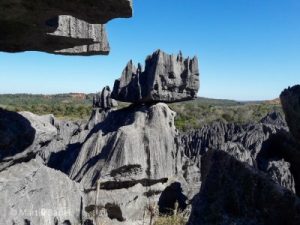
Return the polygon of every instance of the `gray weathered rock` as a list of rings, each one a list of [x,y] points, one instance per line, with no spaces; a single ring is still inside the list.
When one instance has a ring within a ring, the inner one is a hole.
[[[278,185],[274,184],[270,179],[260,172],[239,161],[234,157],[223,151],[213,150],[209,150],[202,159],[203,163],[201,172],[202,184],[199,194],[194,199],[192,212],[188,225],[202,225],[221,224],[228,225],[232,224],[245,225],[281,225],[286,224],[295,225],[300,223],[299,200],[293,193]]]
[[[101,92],[96,94],[93,98],[93,107],[96,108],[101,108],[99,109],[107,110],[118,106],[117,101],[111,98],[111,91],[109,87],[110,86],[107,86],[103,88]]]
[[[268,174],[276,183],[285,188],[295,193],[295,185],[294,178],[291,172],[291,167],[290,163],[287,162],[282,159],[280,160],[269,161],[266,170]]]
[[[95,185],[95,181],[99,179],[124,181],[150,179],[151,180],[157,180],[173,176],[176,172],[176,162],[175,157],[176,153],[176,143],[173,141],[177,134],[174,122],[175,113],[170,110],[167,105],[161,103],[151,106],[133,106],[123,109],[111,112],[104,121],[98,124],[92,129],[81,147],[80,153],[76,161],[73,166],[70,176],[74,179],[84,184],[87,189]]]
[[[124,70],[120,79],[115,81],[112,97],[117,100],[126,102],[139,103],[164,102],[173,102],[189,100],[196,98],[199,87],[199,76],[198,61],[197,57],[184,59],[180,52],[178,56],[173,55],[169,55],[159,50],[147,57],[145,64],[145,69],[143,72],[140,63],[137,68],[134,66],[132,61],[129,62]]]
[[[285,113],[286,120],[290,129],[291,134],[294,136],[295,140],[299,142],[300,144],[300,85],[296,85],[296,86],[286,89],[281,93],[280,97],[283,109]]]
[[[295,193],[295,184],[290,165],[287,161],[283,159],[285,148],[278,143],[282,142],[277,136],[288,130],[288,129],[281,115],[274,116],[278,113],[271,113],[261,120],[264,122],[242,125],[232,124],[228,124],[221,122],[216,122],[211,125],[207,125],[200,129],[187,132],[181,135],[181,145],[182,150],[189,159],[186,163],[196,166],[201,169],[202,156],[209,150],[221,150],[232,156],[237,160],[265,173],[277,183]],[[198,174],[196,173],[189,179],[197,179]]]
[[[87,2],[82,0],[78,1],[65,0],[57,1],[36,0],[32,1],[23,0],[17,1],[9,0],[0,2],[0,34],[0,51],[10,52],[33,51],[41,51],[51,53],[69,55],[85,55],[108,54],[109,47],[104,26],[110,19],[122,17],[132,17],[132,0],[95,0]]]
[[[182,145],[187,156],[197,162],[197,157],[203,154],[209,149],[222,150],[231,154],[231,153],[240,161],[246,162],[250,165],[255,166],[255,162],[258,158],[261,151],[265,148],[265,144],[269,141],[271,137],[275,135],[282,130],[285,131],[289,129],[285,126],[279,126],[276,124],[285,124],[281,117],[277,117],[275,124],[265,123],[257,123],[240,125],[234,124],[229,124],[222,122],[215,122],[211,125],[206,125],[200,129],[196,130],[190,131],[182,135]],[[269,121],[270,119],[265,118],[261,121]]]
[[[87,134],[87,131],[83,128],[87,125],[74,122],[67,122],[58,120],[52,115],[39,116],[28,112],[15,113],[6,111],[0,111],[4,118],[0,120],[0,150],[2,158],[0,158],[0,171],[1,171],[13,165],[23,162],[29,161],[37,156],[41,157],[46,163],[49,161],[53,153],[64,151],[68,152],[70,159],[73,153],[69,150],[83,141]],[[2,126],[2,121],[3,123],[6,126]]]
[[[55,221],[59,224],[63,224],[64,221],[68,221],[72,224],[80,224],[80,220],[85,218],[85,213],[83,209],[85,202],[85,197],[82,189],[80,185],[71,180],[65,175],[58,171],[51,169],[40,163],[36,160],[32,160],[32,161],[15,165],[0,173],[0,199],[1,203],[0,212],[0,220],[2,225],[14,225],[33,224],[52,225],[56,224]]]
[[[87,195],[87,209],[91,215],[95,213],[95,203],[101,211],[101,221],[111,218],[131,224],[137,221],[143,221],[144,209],[149,205],[149,197],[154,205],[159,202],[160,195],[164,192],[167,187],[175,183],[180,184],[185,194],[181,194],[183,197],[188,191],[188,185],[184,178],[181,169],[181,159],[182,155],[179,154],[176,139],[178,133],[174,125],[174,121],[175,113],[170,110],[167,105],[161,103],[150,106],[132,106],[119,110],[103,112],[99,115],[103,120],[98,122],[89,132],[85,140],[74,151],[79,153],[70,171],[60,169],[65,167],[63,166],[55,167],[70,175],[72,179],[81,183],[85,188]],[[63,162],[69,155],[60,155],[59,160]],[[110,206],[119,213],[115,214],[110,213]],[[97,181],[101,182],[99,192],[97,195]],[[164,201],[161,201],[162,209],[164,206]]]
[[[278,112],[275,111],[268,114],[268,115],[263,118],[262,118],[260,122],[264,124],[268,124],[277,126],[278,127],[287,127],[286,121],[285,120],[282,114]]]

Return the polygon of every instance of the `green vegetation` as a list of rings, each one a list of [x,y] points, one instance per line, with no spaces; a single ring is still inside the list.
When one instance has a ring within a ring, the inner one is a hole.
[[[69,93],[71,94],[47,95],[31,95],[27,94],[5,95],[0,95],[0,107],[13,111],[29,111],[36,114],[41,115],[48,114],[52,114],[59,118],[64,118],[74,120],[80,119],[84,119],[88,118],[91,114],[92,106],[92,101],[93,95],[91,94],[87,95],[83,94]]]
[[[243,123],[253,121],[258,121],[269,112],[274,111],[282,112],[281,105],[277,102],[240,102],[228,100],[220,100],[203,98],[199,98],[193,101],[184,102],[169,104],[170,108],[176,112],[177,116],[175,120],[176,127],[180,130],[187,130],[193,128],[199,128],[206,124],[217,120],[221,120],[229,122]],[[82,119],[88,119],[91,114],[92,108],[92,102],[93,94],[85,94],[69,93],[71,94],[47,95],[31,95],[27,94],[5,95],[0,95],[0,107],[13,111],[29,111],[39,115],[48,114],[52,114],[59,118],[75,120]],[[121,103],[120,108],[127,106],[128,104]]]
[[[269,113],[273,111],[277,111],[282,113],[282,109],[280,104],[269,102],[239,102],[227,100],[218,100],[199,98],[193,101],[178,103],[170,104],[171,109],[177,113],[177,118],[176,116],[175,123],[176,127],[180,130],[187,130],[193,128],[199,128],[206,124],[212,123],[214,121],[220,120],[228,122],[242,123],[258,121]]]

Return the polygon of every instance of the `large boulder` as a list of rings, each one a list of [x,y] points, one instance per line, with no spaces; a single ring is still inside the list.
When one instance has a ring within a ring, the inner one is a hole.
[[[0,2],[0,31],[1,35],[0,40],[0,51],[10,52],[33,51],[41,51],[50,53],[72,55],[83,55],[108,54],[109,48],[105,28],[103,24],[107,23],[110,19],[122,17],[132,17],[132,0],[99,0],[85,1],[81,0],[77,1],[66,0],[58,1],[35,0],[31,1],[23,0],[17,1],[9,0]]]
[[[137,68],[134,66],[132,61],[129,62],[124,70],[120,79],[115,81],[112,96],[114,99],[125,102],[138,103],[169,102],[174,102],[196,99],[199,87],[199,76],[198,61],[197,57],[184,59],[181,53],[177,55],[169,55],[159,49],[151,55],[147,57],[145,64],[145,69],[143,72],[140,63]]]

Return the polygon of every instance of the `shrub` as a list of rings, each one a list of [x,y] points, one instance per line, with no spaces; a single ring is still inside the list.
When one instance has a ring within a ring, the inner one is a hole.
[[[162,216],[158,217],[154,223],[154,225],[185,225],[187,222],[187,220],[183,214],[184,213],[177,213],[179,214],[168,216]]]

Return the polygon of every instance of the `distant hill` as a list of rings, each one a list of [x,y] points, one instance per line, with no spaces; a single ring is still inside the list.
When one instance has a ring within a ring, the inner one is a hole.
[[[202,104],[218,105],[221,106],[223,105],[223,106],[227,105],[225,106],[229,106],[232,105],[230,106],[242,105],[246,103],[239,102],[239,101],[223,99],[215,99],[200,97],[199,97],[195,100],[193,100],[197,103]]]
[[[265,101],[266,104],[280,105],[281,105],[281,102],[279,98],[276,98],[276,99]]]

